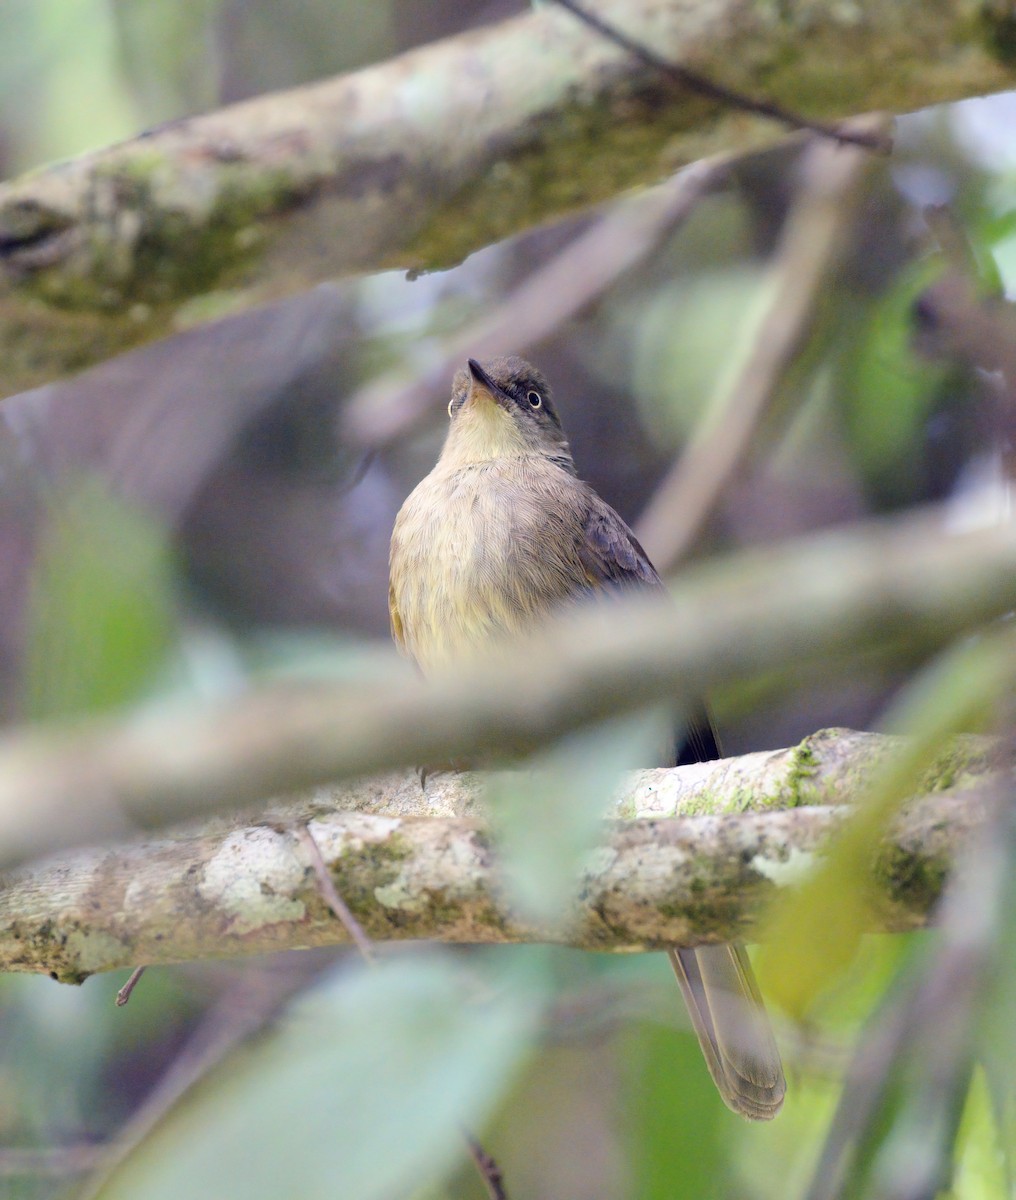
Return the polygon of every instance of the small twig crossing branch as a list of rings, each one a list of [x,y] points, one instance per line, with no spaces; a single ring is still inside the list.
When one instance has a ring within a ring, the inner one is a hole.
[[[729,107],[775,120],[792,130],[807,130],[845,145],[852,145],[883,153],[890,153],[892,141],[878,130],[853,129],[848,126],[814,120],[770,100],[751,97],[720,84],[699,72],[664,58],[636,39],[631,37],[616,25],[591,12],[574,0],[553,0],[561,7],[609,40],[622,47],[646,65],[656,70],[683,88]]]
[[[308,826],[301,824],[295,828],[295,835],[308,854],[322,895],[336,917],[340,920],[349,936],[366,962],[371,965],[376,961],[373,947],[359,923],[339,894],[322,856],[321,851]]]

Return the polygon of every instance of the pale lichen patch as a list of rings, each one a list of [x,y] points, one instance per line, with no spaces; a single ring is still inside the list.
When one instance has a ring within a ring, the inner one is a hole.
[[[305,866],[296,856],[292,839],[277,830],[260,826],[237,831],[224,839],[219,849],[206,866],[198,889],[201,896],[228,919],[230,931],[236,933],[254,932],[269,924],[298,921],[304,918],[306,910],[303,902],[294,898],[304,879]]]
[[[379,904],[386,908],[393,909],[404,912],[423,912],[428,906],[427,897],[414,890],[401,872],[391,883],[374,889],[374,895]]]
[[[379,816],[364,814],[359,822],[350,813],[337,813],[327,816],[319,817],[309,821],[307,826],[326,862],[335,860],[347,853],[361,849],[365,841],[374,842],[383,842],[397,832],[402,822],[398,817]]]
[[[785,856],[775,857],[762,853],[754,855],[750,863],[752,869],[780,887],[787,887],[801,883],[811,874],[817,861],[817,855],[812,851],[791,846]]]
[[[66,936],[65,951],[67,960],[75,964],[76,971],[83,975],[109,970],[112,963],[122,963],[130,960],[128,944],[107,931],[98,929],[76,929]]]

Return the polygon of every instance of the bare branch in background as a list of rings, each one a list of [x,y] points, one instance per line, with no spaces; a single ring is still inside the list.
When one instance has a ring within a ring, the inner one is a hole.
[[[476,817],[403,815],[413,794],[422,796],[415,775],[364,781],[351,790],[322,792],[273,807],[258,818],[175,831],[161,839],[76,851],[7,873],[0,908],[0,969],[52,973],[68,982],[140,961],[153,964],[348,942],[348,931],[334,920],[289,831],[296,821],[309,826],[330,877],[371,940],[434,939],[463,943],[558,941],[590,949],[636,949],[724,940],[748,933],[775,888],[793,881],[841,820],[844,800],[859,793],[893,742],[874,736],[833,730],[789,751],[635,774],[622,787],[614,809],[630,818],[607,827],[607,838],[582,875],[567,929],[547,930],[517,916],[503,890],[489,836]],[[948,778],[955,778],[966,754],[965,790],[946,789],[908,806],[875,859],[875,879],[881,895],[877,919],[888,930],[912,929],[925,923],[957,847],[982,816],[978,774],[983,774],[986,751],[977,741],[948,755]],[[416,811],[477,812],[480,777],[452,777],[418,803]],[[352,803],[373,811],[337,811],[334,805]],[[933,771],[920,786],[935,787]]]
[[[508,1200],[508,1195],[505,1189],[502,1172],[495,1159],[490,1156],[472,1134],[464,1129],[463,1134],[471,1158],[485,1186],[489,1200]]]
[[[67,373],[191,322],[274,298],[349,271],[448,266],[482,246],[561,214],[601,201],[702,157],[769,144],[776,135],[772,123],[673,88],[657,71],[550,5],[485,29],[469,32],[356,73],[161,126],[139,138],[73,159],[0,186],[0,392],[9,393]],[[678,6],[605,0],[596,13],[663,57],[736,90],[760,93],[817,121],[875,109],[900,112],[1013,86],[1013,65],[994,49],[993,25],[1006,19],[987,10],[972,22],[966,0],[927,5],[920,0],[858,0],[849,6],[808,5],[802,10],[718,0]],[[815,63],[822,63],[822,86],[815,87]]]
[[[745,463],[758,430],[762,426],[821,311],[822,293],[838,270],[875,160],[865,150],[817,141],[807,148],[799,165],[800,186],[769,269],[770,284],[766,311],[753,333],[743,364],[705,411],[685,451],[660,486],[638,523],[637,533],[661,572],[671,569],[689,547],[727,486]],[[873,137],[889,135],[887,118],[873,115],[848,126]]]
[[[925,208],[924,216],[945,260],[943,274],[920,293],[913,306],[914,347],[928,359],[961,361],[978,374],[982,404],[980,415],[986,443],[996,446],[1003,456],[1010,478],[1016,473],[1016,307],[1000,292],[999,281],[987,280],[973,248],[955,215],[945,206]]]

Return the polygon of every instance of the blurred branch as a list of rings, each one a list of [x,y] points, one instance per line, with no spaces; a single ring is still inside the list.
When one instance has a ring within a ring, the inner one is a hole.
[[[797,357],[822,312],[822,296],[838,268],[876,160],[864,150],[815,139],[806,150],[799,165],[800,187],[769,269],[770,283],[767,310],[753,331],[744,363],[706,411],[687,449],[660,486],[640,520],[637,534],[662,572],[671,569],[688,548],[724,490],[746,462],[756,433],[778,396]],[[875,137],[889,135],[890,121],[878,114],[845,124],[844,128]]]
[[[636,595],[565,614],[508,650],[457,675],[425,682],[406,672],[376,672],[369,683],[294,682],[269,686],[217,704],[150,710],[131,718],[15,730],[0,739],[0,861],[9,862],[82,840],[109,837],[141,825],[161,824],[395,766],[524,753],[608,715],[644,711],[652,705],[689,703],[718,683],[774,670],[791,672],[806,663],[860,647],[926,650],[1011,609],[1016,571],[1016,524],[1010,523],[948,537],[941,535],[941,513],[932,513],[753,551],[690,571],[669,599]]]
[[[151,964],[348,942],[349,928],[332,914],[293,827],[306,822],[334,884],[371,940],[435,939],[458,943],[561,942],[591,949],[640,949],[729,939],[747,934],[775,888],[798,880],[846,809],[818,804],[779,809],[772,805],[861,794],[869,770],[891,746],[890,740],[829,730],[792,751],[641,773],[628,778],[614,804],[617,812],[695,811],[695,816],[655,816],[615,822],[580,880],[568,928],[551,930],[530,924],[511,911],[485,829],[476,819],[336,811],[330,803],[357,801],[364,807],[405,810],[415,788],[417,812],[439,807],[474,809],[478,778],[444,780],[440,794],[424,796],[415,777],[366,781],[354,789],[280,804],[249,824],[216,822],[154,840],[76,851],[7,873],[0,908],[0,969],[47,972],[68,981],[139,962]],[[981,789],[972,775],[963,789],[945,789],[910,805],[873,859],[881,899],[876,920],[887,930],[911,929],[926,923],[955,851],[982,817]],[[982,749],[976,747],[964,758],[976,771]],[[945,778],[957,775],[957,759],[950,756]]]
[[[772,123],[675,88],[656,70],[551,5],[484,29],[466,33],[356,73],[162,126],[130,141],[53,166],[0,187],[0,391],[9,392],[66,373],[189,322],[281,295],[344,272],[387,267],[432,268],[451,264],[483,245],[561,213],[602,200],[706,155],[766,144],[777,135]],[[729,89],[756,93],[816,120],[876,109],[899,112],[1012,86],[1013,68],[991,35],[1005,17],[986,10],[973,22],[965,0],[858,0],[852,5],[747,6],[737,0],[707,0],[680,6],[601,0],[596,13],[621,19],[631,39]]]

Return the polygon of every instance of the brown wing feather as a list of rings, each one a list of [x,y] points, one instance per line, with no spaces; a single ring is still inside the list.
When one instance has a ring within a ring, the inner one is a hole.
[[[646,553],[631,530],[618,514],[590,489],[588,493],[589,504],[582,530],[582,535],[577,545],[578,554],[589,583],[596,588],[608,585],[662,588],[662,581]]]

